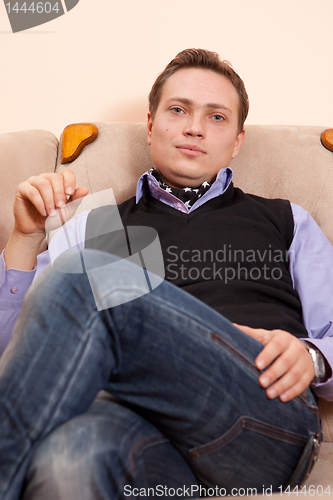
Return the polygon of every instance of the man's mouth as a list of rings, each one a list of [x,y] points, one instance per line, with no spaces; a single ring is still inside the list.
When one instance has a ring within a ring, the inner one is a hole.
[[[188,156],[200,156],[206,154],[206,152],[202,149],[197,146],[189,144],[182,144],[175,147],[184,154]]]

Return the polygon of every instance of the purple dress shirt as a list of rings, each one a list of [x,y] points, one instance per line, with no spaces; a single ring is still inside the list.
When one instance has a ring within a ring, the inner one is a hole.
[[[291,203],[294,220],[294,236],[289,251],[289,268],[293,284],[299,295],[302,304],[303,314],[303,322],[310,336],[306,340],[312,343],[323,353],[331,367],[333,367],[333,247],[312,217],[301,206]],[[24,271],[12,269],[5,270],[5,264],[3,252],[0,258],[0,356],[8,343],[25,294],[31,284],[47,265],[68,248],[68,237],[73,247],[84,248],[86,223],[89,211],[84,211],[67,223],[66,239],[62,231],[56,234],[49,245],[49,249],[38,256],[35,269],[31,271]],[[210,189],[188,209],[183,202],[160,187],[155,177],[148,172],[144,173],[140,178],[137,185],[136,199],[137,203],[144,193],[150,190],[151,194],[162,202],[185,213],[189,213],[211,199],[222,194],[228,187],[234,175],[229,167],[220,171]],[[329,400],[333,400],[333,376],[324,383],[316,385],[315,391],[317,395]]]

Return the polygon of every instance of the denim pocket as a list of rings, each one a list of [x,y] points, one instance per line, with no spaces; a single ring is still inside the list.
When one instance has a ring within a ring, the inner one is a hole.
[[[256,418],[246,416],[242,416],[221,436],[202,445],[189,449],[191,466],[202,483],[211,487],[224,487],[229,492],[235,488],[243,488],[247,487],[256,488],[258,494],[263,493],[263,488],[269,488],[277,492],[279,487],[286,485],[296,466],[308,441],[306,437],[269,424]]]
[[[189,450],[193,458],[197,458],[214,452],[226,446],[241,434],[244,429],[247,429],[270,438],[292,444],[296,444],[301,446],[305,446],[307,442],[305,438],[276,427],[259,420],[251,417],[244,416],[239,418],[233,426],[224,434],[222,436],[207,443],[193,448]]]

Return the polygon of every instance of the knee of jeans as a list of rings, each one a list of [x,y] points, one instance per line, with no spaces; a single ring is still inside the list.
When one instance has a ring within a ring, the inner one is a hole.
[[[53,260],[41,274],[37,278],[27,293],[27,297],[33,297],[33,301],[37,297],[39,301],[49,300],[53,301],[54,297],[59,295],[59,291],[63,291],[69,293],[70,290],[77,291],[83,296],[87,298],[91,293],[91,287],[86,270],[94,266],[98,267],[104,264],[106,258],[110,262],[116,261],[116,257],[97,250],[86,250],[82,251],[76,250],[71,251],[65,252]]]
[[[90,473],[94,466],[100,466],[96,463],[103,457],[99,450],[104,445],[89,425],[79,425],[75,422],[68,422],[48,435],[43,441],[36,450],[31,461],[28,473],[28,480],[35,480],[53,483],[65,482],[67,477],[70,481],[84,477]]]
[[[117,285],[137,286],[141,287],[144,280],[145,289],[147,285],[145,278],[143,280],[143,270],[139,261],[123,259],[119,257],[103,251],[87,249],[82,251],[77,250],[73,250],[65,252],[53,260],[50,266],[39,276],[38,280],[42,281],[45,285],[57,288],[63,285],[81,288],[83,280],[90,289],[93,283],[97,279],[100,287],[104,290],[104,285],[110,285],[109,278]]]
[[[65,257],[67,258],[62,261],[67,263],[63,266],[59,263],[55,265],[49,264],[41,274],[37,276],[25,297],[36,296],[42,300],[45,299],[52,299],[57,291],[64,289],[68,290],[76,286],[82,286],[84,281],[87,280],[86,276],[83,272],[78,270],[77,263],[77,259],[72,259],[68,256]],[[69,270],[71,266],[71,271]]]
[[[66,251],[50,261],[54,270],[60,273],[67,274],[83,274],[87,272],[87,270],[106,265],[121,260],[120,257],[114,255],[100,250],[92,249],[86,249],[80,250],[76,249],[72,249]]]
[[[44,440],[35,451],[27,471],[22,500],[43,500],[47,498],[58,499],[77,499],[90,500],[95,497],[91,491],[91,485],[96,483],[96,471],[100,471],[103,478],[103,463],[101,459],[103,455],[98,453],[99,442],[87,437],[88,428],[83,428],[79,426],[72,426],[67,423],[54,431],[48,436]]]

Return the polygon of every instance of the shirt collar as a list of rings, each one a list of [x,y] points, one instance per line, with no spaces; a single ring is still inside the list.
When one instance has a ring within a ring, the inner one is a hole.
[[[216,179],[208,191],[193,205],[192,209],[196,208],[202,204],[205,200],[210,199],[216,196],[223,194],[229,186],[232,180],[233,176],[233,171],[229,166],[220,170],[217,175]],[[154,197],[160,199],[161,192],[165,190],[161,189],[156,178],[148,170],[140,177],[137,184],[136,195],[136,203],[138,203],[143,195],[150,191],[150,194]],[[175,198],[172,194],[165,194]]]

